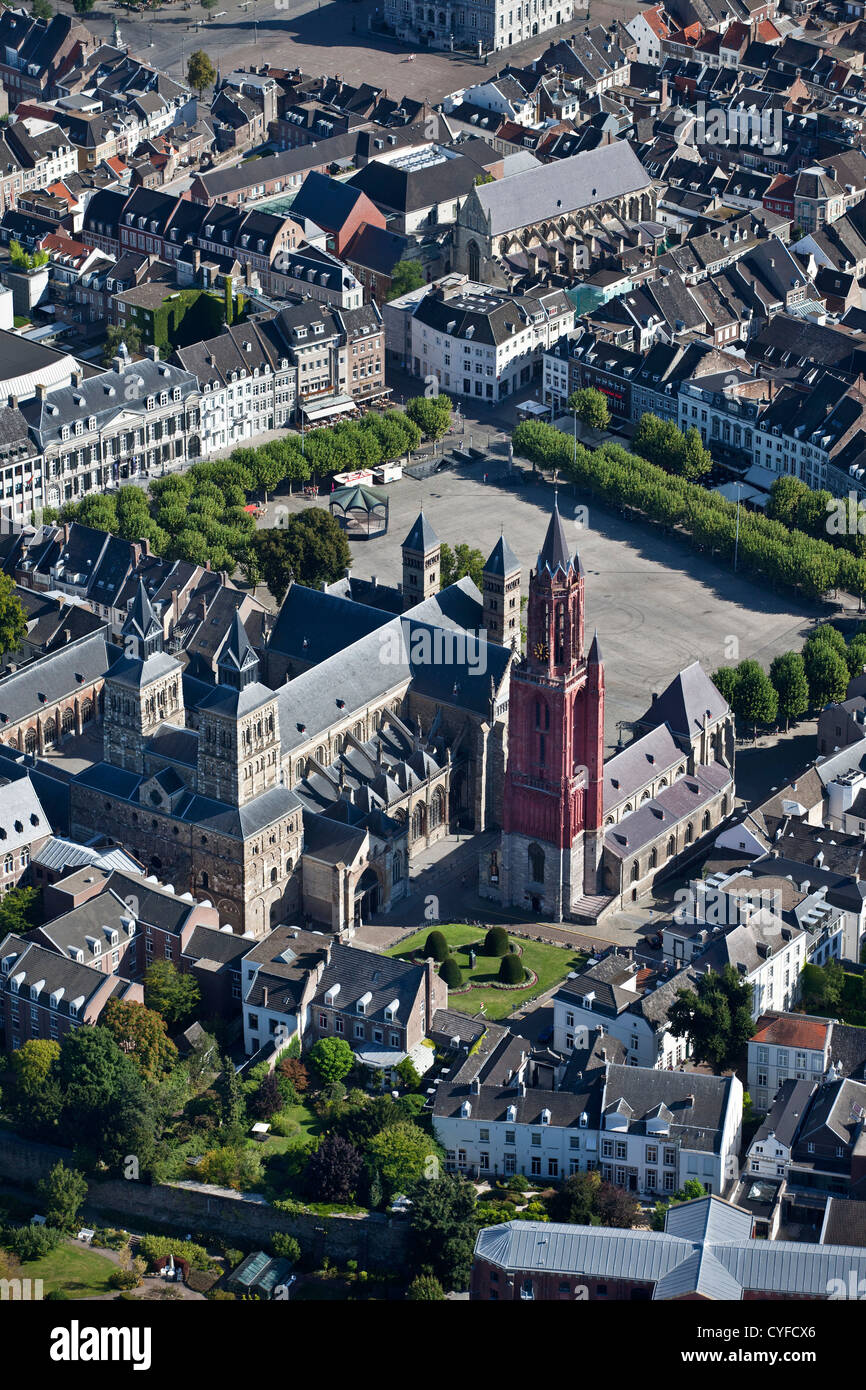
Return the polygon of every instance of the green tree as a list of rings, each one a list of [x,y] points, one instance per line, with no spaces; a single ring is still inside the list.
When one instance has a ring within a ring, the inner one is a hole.
[[[770,679],[777,693],[779,716],[785,719],[786,731],[792,720],[798,719],[807,711],[809,700],[809,691],[804,662],[801,654],[793,651],[788,651],[774,658],[770,667]]]
[[[409,1285],[406,1296],[409,1301],[444,1301],[445,1293],[441,1284],[433,1275],[417,1275]]]
[[[208,55],[202,50],[196,50],[190,56],[187,67],[187,79],[189,86],[198,91],[200,100],[204,90],[213,85],[216,79],[216,72]]]
[[[52,18],[54,12],[49,0],[33,0],[31,8],[31,13],[35,18],[49,20]]]
[[[733,703],[734,713],[745,723],[751,724],[755,735],[759,724],[770,724],[775,720],[778,712],[778,695],[768,676],[758,662],[751,660],[745,660],[739,664]]]
[[[310,1061],[324,1086],[330,1086],[343,1081],[354,1065],[354,1054],[350,1045],[344,1038],[320,1038],[310,1050]]]
[[[0,654],[5,654],[18,648],[27,631],[27,620],[20,600],[16,592],[14,583],[8,575],[0,574]]]
[[[459,1176],[446,1174],[417,1182],[408,1193],[412,1203],[409,1216],[410,1232],[410,1256],[412,1268],[430,1272],[446,1290],[465,1290],[468,1286],[477,1227],[475,1217],[476,1197],[473,1185]]]
[[[571,393],[567,401],[568,410],[574,413],[587,426],[598,431],[604,431],[609,427],[611,418],[607,399],[600,390],[590,387],[583,387]]]
[[[149,1080],[155,1080],[177,1062],[177,1049],[167,1035],[165,1021],[158,1012],[140,1003],[123,1001],[111,998],[102,1013],[102,1021],[122,1051],[131,1056],[142,1076]]]
[[[551,1221],[559,1223],[582,1225],[601,1225],[601,1218],[599,1204],[599,1197],[601,1186],[601,1177],[599,1171],[574,1173],[564,1180],[548,1200],[547,1206]]]
[[[368,1142],[367,1151],[381,1177],[390,1197],[406,1192],[429,1173],[430,1169],[437,1171],[436,1164],[441,1165],[443,1154],[437,1143],[423,1130],[409,1121],[399,1121],[376,1134]]]
[[[180,972],[172,962],[167,960],[155,960],[147,968],[144,979],[145,1003],[148,1009],[153,1010],[163,1018],[168,1025],[176,1025],[190,1016],[200,1002],[201,992],[198,983],[192,975]]]
[[[829,703],[845,700],[849,675],[845,649],[840,652],[830,639],[807,641],[803,651],[804,668],[808,683],[810,705],[818,710]]]
[[[431,958],[438,962],[443,962],[448,958],[449,950],[447,939],[443,931],[437,928],[431,931],[427,936],[424,948],[425,958]]]
[[[116,1150],[118,1141],[135,1128],[133,1112],[141,1107],[141,1080],[131,1060],[122,1052],[105,1026],[77,1029],[64,1035],[58,1061],[58,1075],[63,1094],[64,1123],[80,1144],[90,1147],[102,1157]],[[135,1146],[124,1151],[139,1153]]]
[[[738,678],[738,670],[734,667],[722,667],[713,672],[711,680],[728,704],[733,708]]]
[[[8,932],[19,934],[32,930],[38,924],[39,910],[41,898],[40,891],[33,887],[18,887],[10,890],[0,901],[0,938]]]
[[[679,465],[675,471],[690,480],[696,480],[708,473],[712,467],[712,457],[704,445],[700,433],[696,427],[692,426],[685,435],[683,448]]]
[[[450,989],[460,989],[463,984],[463,976],[459,963],[450,953],[442,963],[439,972],[440,977]]]
[[[93,10],[95,4],[95,0],[73,0],[73,8],[76,14],[86,14]]]
[[[434,442],[446,434],[451,424],[452,402],[447,395],[440,393],[432,397],[422,396],[410,398],[406,403],[405,415],[418,426],[424,437]]]
[[[801,1003],[805,1012],[831,1016],[838,1014],[840,1007],[845,980],[843,967],[838,961],[831,959],[823,966],[808,964],[804,965],[800,974],[800,987]]]
[[[47,264],[49,257],[47,251],[41,249],[30,253],[26,252],[17,240],[12,239],[9,246],[11,263],[16,270],[30,271],[39,268]]]
[[[860,675],[866,665],[866,632],[859,632],[853,637],[847,647],[846,658],[850,676],[852,677]]]
[[[352,563],[352,555],[345,535],[335,518],[322,508],[310,507],[290,517],[285,527],[258,531],[252,541],[260,571],[274,598],[280,603],[291,581],[313,588],[319,588],[323,582],[331,583],[343,576]]]
[[[215,1084],[215,1088],[219,1102],[221,1125],[227,1137],[238,1137],[242,1134],[246,1119],[246,1107],[243,1087],[231,1059],[227,1056],[222,1059],[222,1070]]]
[[[506,930],[500,926],[493,926],[486,932],[484,943],[484,954],[498,958],[503,956],[509,951],[509,940]]]
[[[453,551],[447,543],[443,543],[440,548],[440,588],[444,589],[457,582],[464,577],[469,576],[480,591],[483,590],[483,576],[484,556],[480,549],[470,547],[467,543],[459,543]]]
[[[398,263],[393,269],[390,288],[386,297],[389,301],[421,287],[426,282],[422,264],[416,260],[406,260]]]
[[[38,1192],[45,1206],[45,1214],[48,1225],[69,1232],[75,1230],[78,1213],[87,1196],[88,1184],[83,1174],[74,1168],[67,1168],[62,1161],[53,1166],[47,1177],[38,1183]]]
[[[120,326],[110,325],[106,327],[102,358],[102,364],[107,367],[111,367],[113,358],[124,347],[131,356],[141,351],[141,331],[133,325]]]
[[[729,964],[719,972],[708,972],[699,978],[696,989],[681,990],[668,1009],[669,1028],[675,1037],[687,1037],[695,1060],[707,1063],[718,1070],[734,1066],[753,1031],[751,1012],[751,988]]]
[[[502,957],[497,977],[500,982],[507,985],[514,985],[522,983],[525,978],[525,969],[518,955],[510,952]]]
[[[10,1106],[16,1119],[29,1131],[50,1137],[60,1121],[63,1100],[58,1078],[59,1043],[52,1040],[29,1039],[11,1054],[11,1065],[15,1080],[15,1089]]]

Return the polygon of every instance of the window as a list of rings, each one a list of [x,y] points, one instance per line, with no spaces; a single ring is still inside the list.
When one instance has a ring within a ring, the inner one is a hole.
[[[505,1132],[504,1144],[511,1146],[516,1145],[516,1131],[512,1129],[507,1129]]]
[[[531,1143],[533,1147],[541,1147],[541,1136],[540,1132],[533,1132],[531,1135]]]
[[[531,1176],[541,1176],[541,1159],[538,1155],[531,1158]]]
[[[552,1158],[548,1160],[548,1176],[552,1178],[557,1178],[559,1173],[558,1159]]]

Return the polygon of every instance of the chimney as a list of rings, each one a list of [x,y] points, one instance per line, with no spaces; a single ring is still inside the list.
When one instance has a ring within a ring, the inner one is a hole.
[[[196,274],[199,273],[201,261],[201,253],[199,249],[195,248],[192,254],[193,269]]]
[[[159,361],[159,347],[155,344],[151,344],[146,347],[145,351],[147,358],[155,362]]]
[[[76,387],[80,386],[83,380],[83,373],[81,369],[75,367],[71,374],[71,384]]]
[[[9,396],[8,400],[8,404],[9,408],[15,410],[18,406],[18,398],[15,394]]]
[[[44,401],[47,393],[47,386],[43,383],[37,383],[36,388],[36,394],[40,401]]]
[[[435,962],[428,958],[425,962],[425,1017],[428,1029],[431,1025],[437,1002],[434,997],[436,976],[435,969]],[[447,1003],[447,986],[446,988],[446,1005]]]
[[[266,1008],[268,1007],[268,987],[263,985],[263,1007]]]
[[[67,627],[63,629],[63,633],[64,645],[68,645],[72,641],[72,636],[71,629]]]
[[[125,368],[127,360],[122,354],[117,354],[112,359],[112,368],[117,374],[122,374]]]

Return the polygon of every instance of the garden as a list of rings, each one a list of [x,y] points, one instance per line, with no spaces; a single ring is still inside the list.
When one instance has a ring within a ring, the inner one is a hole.
[[[473,1015],[483,1010],[486,1018],[493,1020],[507,1017],[528,1000],[544,992],[584,965],[586,957],[574,948],[509,936],[503,927],[485,929],[476,925],[455,923],[415,933],[389,950],[388,955],[411,961],[419,961],[431,956],[439,963],[439,972],[449,987],[449,1007]]]

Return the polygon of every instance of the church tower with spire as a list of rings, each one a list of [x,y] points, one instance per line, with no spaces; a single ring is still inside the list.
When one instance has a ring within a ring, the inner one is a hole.
[[[584,572],[578,555],[571,551],[557,501],[529,585],[526,656],[512,668],[509,699],[508,763],[505,782],[501,863],[503,899],[518,907],[566,919],[577,900],[598,893],[603,827],[604,676],[597,634],[586,651],[584,633]]]
[[[418,603],[437,594],[440,587],[440,562],[441,542],[421,510],[402,546],[403,590],[404,608],[408,609]]]
[[[163,649],[164,641],[162,626],[154,611],[143,582],[139,580],[138,590],[121,632],[124,654],[109,669],[104,681],[104,760],[114,766],[140,774],[144,772],[145,742],[163,722],[185,725],[181,664]]]
[[[521,571],[520,564],[503,534],[494,547],[483,568],[483,625],[488,642],[516,649],[519,645],[520,633],[520,589]]]

